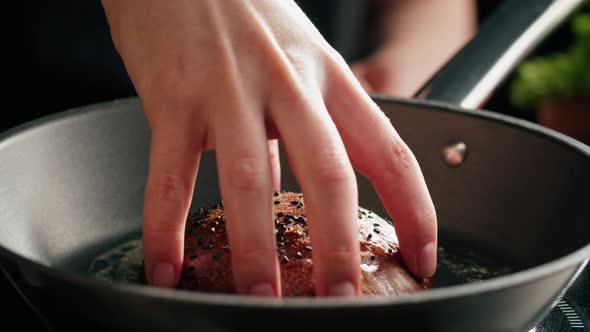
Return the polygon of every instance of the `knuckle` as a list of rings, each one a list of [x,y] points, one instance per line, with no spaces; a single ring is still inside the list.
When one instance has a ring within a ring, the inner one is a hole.
[[[418,171],[417,161],[407,145],[398,137],[392,137],[387,144],[386,153],[383,154],[381,158],[380,166],[377,173],[372,173],[369,177],[373,179],[384,175],[391,177],[411,177],[416,175]]]
[[[144,224],[143,229],[142,236],[144,243],[148,244],[153,249],[161,249],[159,251],[165,251],[170,242],[181,243],[184,239],[184,233],[183,222],[179,225],[163,222],[159,223],[148,223]],[[164,242],[161,240],[167,240]]]
[[[151,181],[149,181],[146,190],[148,197],[160,202],[166,202],[174,204],[181,208],[187,207],[190,196],[190,190],[187,181],[181,176],[172,172],[164,172]]]
[[[227,177],[229,186],[235,190],[249,192],[256,192],[265,190],[269,182],[267,178],[267,174],[265,174],[264,169],[257,159],[252,157],[245,157],[234,161],[231,163]]]
[[[316,165],[313,174],[315,174],[315,182],[322,186],[331,187],[343,185],[347,185],[354,180],[354,173],[349,160],[343,154],[329,153],[330,154],[325,154],[316,158]]]

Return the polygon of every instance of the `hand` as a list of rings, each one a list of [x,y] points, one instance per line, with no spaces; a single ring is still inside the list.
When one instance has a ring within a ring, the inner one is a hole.
[[[356,221],[358,205],[354,167],[372,181],[396,223],[402,254],[411,270],[419,276],[433,275],[436,263],[436,224],[435,211],[416,159],[378,107],[365,92],[339,54],[332,49],[293,1],[254,0],[248,1],[237,0],[215,1],[103,0],[114,43],[136,88],[152,131],[148,179],[146,184],[143,235],[146,275],[152,285],[174,288],[178,280],[182,263],[184,228],[202,150],[215,148],[236,286],[239,293],[280,297],[279,273],[272,213],[272,192],[279,187],[275,142],[268,145],[269,139],[280,137],[289,156],[290,164],[305,195],[313,247],[314,270],[318,295],[359,295],[360,259]]]
[[[475,1],[469,0],[443,1],[419,0],[379,0],[375,11],[379,14],[374,32],[379,40],[379,47],[366,58],[352,64],[351,68],[367,92],[403,97],[412,97],[423,84],[458,50],[471,39],[476,30],[476,14]]]
[[[394,43],[384,45],[366,58],[352,64],[351,69],[363,87],[368,93],[411,98],[433,73],[444,63],[442,58],[430,59],[426,58],[432,55],[425,50],[411,54],[407,48],[400,47]]]

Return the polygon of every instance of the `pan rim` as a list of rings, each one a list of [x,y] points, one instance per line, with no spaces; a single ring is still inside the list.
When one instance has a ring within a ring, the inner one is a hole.
[[[309,297],[293,298],[271,298],[251,296],[242,296],[230,294],[202,293],[178,289],[162,289],[144,285],[113,283],[96,278],[53,268],[17,254],[0,245],[0,257],[29,265],[57,280],[68,283],[73,286],[84,287],[103,292],[110,291],[122,296],[130,295],[152,299],[179,302],[189,305],[218,306],[228,306],[255,309],[262,309],[266,308],[292,310],[303,309],[313,309],[322,310],[356,308],[360,306],[365,307],[386,307],[433,302],[473,296],[517,286],[559,273],[568,268],[575,268],[574,278],[587,267],[590,260],[590,245],[585,246],[573,252],[555,260],[520,271],[506,275],[482,281],[475,284],[463,284],[431,289],[427,291],[384,297],[328,298],[313,298]],[[573,279],[568,281],[564,288],[559,289],[560,295],[571,283]]]
[[[336,309],[355,308],[359,306],[370,307],[415,304],[471,296],[520,285],[576,267],[577,273],[586,267],[590,259],[590,241],[587,244],[563,256],[539,265],[506,275],[482,281],[476,284],[462,284],[433,289],[423,292],[405,294],[389,297],[329,298],[283,298],[279,299],[241,296],[226,294],[200,293],[175,289],[162,289],[141,285],[111,283],[95,278],[53,268],[18,254],[0,244],[0,257],[34,266],[50,276],[82,287],[87,287],[143,297],[201,305],[235,306],[255,309],[268,308],[299,309]],[[427,111],[439,111],[475,117],[513,127],[558,143],[563,147],[571,149],[585,157],[590,159],[590,147],[570,137],[528,121],[482,109],[466,109],[453,104],[424,100],[401,98],[379,95],[371,95],[375,101],[401,105],[422,107]],[[137,96],[133,96],[76,107],[32,120],[0,133],[0,148],[18,138],[20,134],[48,124],[86,115],[103,110],[107,107],[117,106],[117,112],[141,105]]]

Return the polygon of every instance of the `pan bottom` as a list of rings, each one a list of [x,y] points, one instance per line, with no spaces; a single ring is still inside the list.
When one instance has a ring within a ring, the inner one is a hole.
[[[445,241],[445,237],[441,236],[438,252],[438,265],[436,274],[433,278],[434,286],[438,288],[442,287],[482,281],[508,274],[518,270],[517,266],[498,256],[480,249],[466,241],[454,239]],[[145,284],[143,269],[142,239],[138,237],[129,240],[92,258],[86,273],[103,280],[110,282],[141,284]]]

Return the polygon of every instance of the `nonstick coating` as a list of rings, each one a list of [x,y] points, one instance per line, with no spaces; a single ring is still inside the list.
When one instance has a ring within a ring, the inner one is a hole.
[[[421,293],[381,299],[293,299],[273,300],[223,295],[209,295],[132,285],[110,284],[79,273],[92,258],[140,230],[143,190],[147,167],[149,132],[139,101],[133,98],[83,107],[39,120],[6,133],[0,140],[0,262],[35,304],[48,316],[81,317],[93,320],[100,326],[172,330],[234,331],[247,326],[262,330],[300,330],[326,323],[336,330],[365,330],[412,326],[421,331],[524,331],[534,326],[590,257],[590,225],[586,205],[590,197],[590,149],[583,144],[530,123],[482,111],[465,111],[445,105],[375,97],[419,160],[437,209],[440,231],[509,259],[522,268],[516,273],[474,284],[445,287]],[[214,152],[207,152],[201,162],[193,204],[195,208],[219,199]],[[443,163],[440,152],[450,141],[463,141],[469,150],[465,162],[456,168]],[[360,205],[388,217],[369,182],[358,174]],[[298,190],[287,163],[282,162],[284,189]]]

